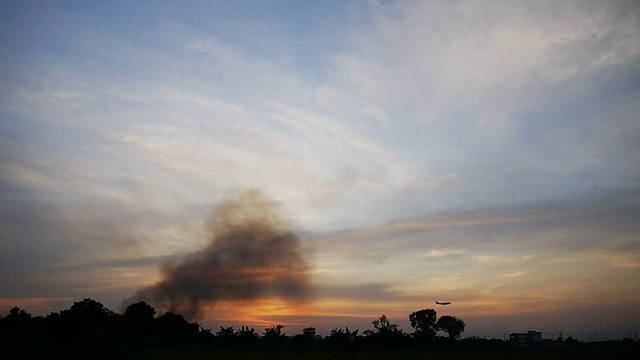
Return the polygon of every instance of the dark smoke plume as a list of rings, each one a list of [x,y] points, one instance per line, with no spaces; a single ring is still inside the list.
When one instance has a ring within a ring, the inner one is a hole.
[[[201,315],[202,306],[211,306],[220,301],[252,300],[267,296],[275,296],[288,300],[303,300],[310,287],[309,267],[299,251],[299,238],[287,227],[287,222],[278,215],[278,204],[267,198],[258,190],[248,190],[219,205],[216,209],[214,216],[207,224],[212,238],[206,247],[178,262],[162,264],[162,278],[155,284],[140,290],[132,297],[125,300],[125,306],[135,301],[145,300],[162,311],[171,311],[193,318]]]

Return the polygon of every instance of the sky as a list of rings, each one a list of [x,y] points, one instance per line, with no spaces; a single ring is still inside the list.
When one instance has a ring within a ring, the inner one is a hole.
[[[545,334],[605,339],[633,335],[640,311],[640,26],[640,3],[631,1],[51,1],[0,1],[0,313],[16,305],[39,316],[67,308],[74,302],[89,296],[118,311],[124,300],[161,287],[162,281],[182,264],[203,263],[198,254],[208,253],[218,262],[227,240],[219,235],[220,211],[239,202],[252,209],[246,194],[254,194],[278,223],[268,231],[288,237],[292,256],[305,264],[277,270],[302,269],[304,297],[292,299],[275,290],[240,296],[198,298],[202,308],[195,319],[210,326],[251,325],[258,329],[281,322],[290,336],[311,325],[326,335],[331,328],[372,329],[371,321],[383,314],[409,332],[408,313],[428,307],[466,321],[466,334],[502,338],[502,334],[537,329]],[[281,254],[258,246],[253,259]],[[452,301],[450,306],[435,306],[435,301]],[[246,219],[262,219],[257,211]],[[273,259],[264,266],[279,266]]]

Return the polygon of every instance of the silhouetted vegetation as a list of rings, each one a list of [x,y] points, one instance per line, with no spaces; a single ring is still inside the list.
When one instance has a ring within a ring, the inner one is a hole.
[[[451,340],[454,340],[458,338],[464,330],[466,325],[463,321],[453,316],[446,315],[439,318],[436,324],[437,328],[446,332]]]
[[[215,334],[197,323],[188,321],[181,315],[171,312],[157,316],[155,308],[142,301],[128,305],[123,314],[112,311],[93,299],[85,299],[74,303],[69,309],[43,316],[34,316],[14,306],[5,317],[0,317],[0,344],[6,352],[17,354],[31,354],[35,357],[49,356],[59,349],[63,352],[74,351],[78,358],[84,358],[87,351],[93,351],[92,356],[105,357],[120,356],[117,349],[137,349],[139,357],[167,358],[154,353],[151,349],[160,348],[208,349],[212,351],[238,351],[243,353],[268,351],[309,352],[328,355],[356,351],[366,354],[368,358],[376,358],[382,353],[394,352],[408,358],[425,351],[430,351],[434,354],[470,351],[492,354],[496,357],[504,357],[501,352],[537,351],[535,357],[548,358],[544,351],[561,348],[573,351],[571,356],[588,357],[608,351],[617,351],[616,356],[634,358],[638,353],[638,343],[630,339],[615,342],[583,343],[571,337],[545,342],[544,350],[525,350],[507,341],[474,337],[460,338],[466,324],[454,316],[445,315],[438,318],[435,309],[419,309],[408,316],[414,333],[406,333],[383,314],[372,322],[372,328],[364,331],[336,328],[324,337],[316,333],[315,327],[305,327],[299,335],[287,336],[281,324],[268,327],[260,334],[253,328],[243,326],[236,331],[233,326],[221,327]],[[448,336],[437,336],[440,330]]]
[[[424,309],[414,312],[409,315],[409,319],[411,326],[415,329],[414,334],[415,339],[421,342],[428,342],[433,341],[436,335],[437,331],[437,315],[435,310],[431,309]]]
[[[285,338],[285,334],[281,332],[284,327],[285,326],[278,324],[280,325],[273,326],[269,328],[265,328],[265,330],[262,337],[265,341],[272,342],[276,342],[283,341]]]

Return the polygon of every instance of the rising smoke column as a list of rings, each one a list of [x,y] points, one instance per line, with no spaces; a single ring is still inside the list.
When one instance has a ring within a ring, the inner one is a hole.
[[[304,299],[310,287],[309,266],[299,251],[299,238],[289,228],[287,223],[278,213],[279,207],[277,203],[269,199],[257,190],[247,190],[217,206],[214,216],[207,224],[212,238],[206,247],[190,255],[181,261],[163,264],[161,271],[161,279],[155,284],[140,290],[131,298],[125,299],[124,303],[129,304],[135,301],[144,300],[156,306],[159,310],[176,312],[191,318],[199,316],[204,305],[215,305],[218,301],[252,300],[267,296],[275,296],[288,300],[300,301]]]

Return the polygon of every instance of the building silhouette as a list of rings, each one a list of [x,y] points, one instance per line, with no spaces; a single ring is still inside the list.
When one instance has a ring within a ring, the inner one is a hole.
[[[509,340],[513,343],[517,345],[529,346],[538,344],[542,343],[542,333],[539,331],[531,331],[531,330],[524,333],[513,333],[509,334]]]

